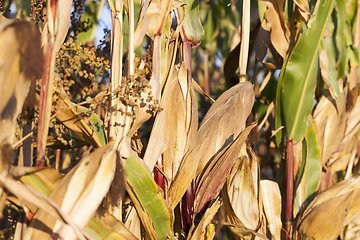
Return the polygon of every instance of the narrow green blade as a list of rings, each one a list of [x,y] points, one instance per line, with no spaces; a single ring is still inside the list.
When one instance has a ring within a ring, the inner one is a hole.
[[[127,190],[132,200],[142,222],[150,237],[154,239],[174,239],[174,232],[173,234],[170,212],[169,208],[165,202],[161,191],[155,182],[147,169],[133,154],[126,161],[126,171],[128,186]],[[156,238],[153,234],[153,229],[155,232]],[[137,203],[141,203],[139,207]],[[145,212],[145,215],[141,214]]]
[[[318,73],[318,51],[322,35],[326,25],[326,23],[332,12],[334,6],[335,0],[328,1],[326,0],[320,0],[317,3],[314,13],[309,22],[310,28],[306,29],[304,25],[303,32],[300,36],[298,41],[288,58],[285,67],[283,68],[284,74],[280,75],[283,77],[283,85],[277,87],[282,87],[281,96],[281,102],[283,122],[286,129],[287,137],[297,143],[304,137],[307,125],[307,117],[311,112],[314,100],[314,93],[316,85]]]

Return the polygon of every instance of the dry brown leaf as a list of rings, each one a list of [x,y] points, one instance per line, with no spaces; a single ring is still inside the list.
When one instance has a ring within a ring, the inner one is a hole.
[[[144,156],[143,160],[146,164],[151,172],[160,156],[165,150],[167,146],[166,137],[166,110],[158,113],[155,119],[148,143],[147,149]],[[163,91],[164,91],[161,97],[160,107],[163,109],[167,108],[168,100],[170,95],[171,83],[172,82],[168,81],[165,86]],[[171,75],[168,79],[172,79]]]
[[[338,235],[339,235],[346,217],[351,201],[353,192],[348,192],[338,196],[334,197],[311,208],[309,213],[303,217],[294,235],[294,239],[315,239],[319,240],[336,239]]]
[[[192,87],[191,82],[188,78],[187,71],[183,63],[179,73],[171,83],[171,87],[166,111],[166,135],[167,147],[163,155],[163,159],[164,173],[169,183],[173,181],[181,161],[186,152],[193,144],[197,130],[198,124],[197,105]]]
[[[62,211],[60,207],[53,201],[47,198],[21,183],[16,181],[9,176],[7,177],[0,175],[0,186],[9,190],[23,203],[33,205],[45,212],[46,212],[50,219],[57,219],[69,224],[73,229],[78,237],[81,239],[85,239],[82,234],[82,231],[67,214]],[[26,239],[32,239],[27,235],[23,238]],[[49,237],[49,234],[45,234],[43,235]],[[29,234],[27,230],[26,234]]]
[[[327,189],[315,198],[304,211],[295,226],[296,231],[296,236],[307,235],[309,238],[314,237],[317,239],[334,239],[339,235],[342,228],[343,227],[348,224],[355,218],[359,217],[360,204],[358,200],[360,196],[360,177],[358,176],[340,182]]]
[[[336,152],[342,151],[348,144],[354,136],[358,133],[360,126],[360,117],[358,113],[359,113],[360,109],[360,85],[358,85],[350,91],[348,94],[349,95],[348,98],[350,103],[346,103],[353,106],[349,109],[351,113],[347,113],[346,127],[345,128],[344,136]],[[343,99],[347,99],[345,98],[343,97]]]
[[[264,17],[267,25],[271,28],[270,33],[270,37],[272,45],[273,45],[278,53],[279,53],[284,59],[286,55],[289,47],[290,42],[289,37],[290,39],[290,31],[285,21],[284,8],[284,0],[272,0],[268,1],[262,1],[267,7]],[[263,28],[264,23],[263,21],[262,26]],[[264,28],[265,29],[268,27]]]
[[[244,82],[236,85],[225,92],[213,103],[200,125],[197,137],[197,143],[195,147],[195,151],[200,157],[197,170],[197,175],[201,172],[211,157],[222,149],[238,136],[245,128],[246,121],[251,111],[254,101],[253,85],[249,82]]]
[[[85,121],[86,117],[87,117],[85,113],[79,109],[77,109],[77,106],[68,99],[59,97],[60,98],[57,102],[57,107],[56,105],[57,110],[56,117],[57,121],[58,121],[64,125],[69,129],[76,135],[81,139],[97,147],[99,147],[103,145],[99,137],[95,132]],[[60,96],[60,94],[57,95]],[[91,113],[94,114],[96,113]]]
[[[63,211],[73,217],[75,222],[82,227],[85,226],[97,209],[110,186],[115,169],[116,155],[114,150],[109,150],[111,146],[109,144],[97,149],[92,153],[83,158],[61,181],[51,193],[48,197],[61,207]],[[41,239],[52,234],[51,233],[56,221],[48,215],[48,212],[40,210],[35,213],[34,218],[27,231],[27,236],[32,239]],[[71,230],[65,230],[67,227],[62,230],[73,232]]]
[[[79,168],[78,171],[84,171],[83,174],[79,172],[75,173],[70,181],[62,203],[61,208],[73,218],[75,223],[80,227],[84,228],[98,208],[109,189],[115,175],[116,155],[116,151],[113,149],[104,154],[98,167],[96,172],[90,181],[85,181],[86,185],[82,191],[78,187],[81,181],[87,179],[80,175],[87,175],[86,168],[83,170]],[[53,229],[53,236],[59,235],[68,240],[75,239],[73,230],[59,221],[57,221]],[[81,192],[75,203],[73,200],[77,191]],[[90,161],[87,166],[90,168]]]
[[[189,231],[189,234],[187,239],[192,240],[202,240],[206,239],[206,232],[205,230],[210,223],[213,219],[218,210],[221,206],[222,205],[222,201],[218,198],[205,212],[199,222],[195,224],[193,223]]]
[[[325,90],[314,110],[313,115],[314,120],[316,124],[316,130],[320,148],[321,152],[322,165],[326,164],[331,155],[338,147],[343,137],[345,129],[345,125],[346,117],[344,109],[345,109],[345,106],[341,106],[339,100],[332,98],[328,90]],[[346,99],[346,89],[342,89],[342,99]]]
[[[305,21],[306,25],[307,24],[310,18],[310,15],[309,4],[307,0],[294,0],[294,2],[296,5],[298,9],[297,9]]]
[[[227,219],[227,221],[237,225],[239,221],[247,228],[254,230],[259,226],[260,217],[259,198],[259,170],[258,161],[256,157],[253,153],[247,152],[251,149],[243,145],[239,159],[232,169],[230,173],[227,177],[226,191],[228,196],[230,206],[226,208],[230,215],[233,210],[234,216],[240,220],[232,221],[234,219],[232,218]],[[240,202],[239,199],[243,199]],[[230,211],[229,211],[231,207],[232,211]],[[237,231],[238,236],[240,235]]]
[[[353,153],[357,153],[358,136],[354,135],[352,139],[345,147],[342,151],[338,152],[339,151],[334,152],[329,160],[328,164],[331,169],[333,173],[346,169],[349,163],[349,161],[352,157]]]
[[[253,105],[254,99],[253,87],[251,83],[247,82],[243,82],[238,84],[222,94],[211,107],[201,123],[199,130],[197,134],[195,146],[185,155],[181,162],[179,169],[173,182],[170,188],[169,204],[173,210],[185,192],[192,180],[200,173],[211,158],[220,152],[236,138],[245,127],[246,120],[249,115]]]
[[[229,194],[231,203],[237,204],[239,198],[236,194],[238,193],[245,194],[245,192],[241,192],[243,186],[244,187],[252,192],[256,195],[255,199],[257,199],[258,193],[258,165],[256,157],[249,156],[249,162],[247,163],[242,157],[246,148],[242,148],[246,145],[245,141],[251,130],[256,126],[256,122],[252,124],[239,134],[236,139],[212,159],[211,159],[204,170],[199,176],[196,182],[196,195],[194,203],[194,213],[199,213],[208,203],[213,201],[220,192],[224,184],[227,177],[232,176],[230,172],[236,162],[240,161],[240,164],[248,165],[250,169],[245,169],[248,170],[246,174],[247,178],[250,182],[242,186],[237,185],[236,180],[230,179],[231,183],[229,190]],[[240,211],[252,209],[250,211],[251,216],[253,213],[258,214],[258,206],[254,207],[253,208],[254,198],[248,197],[244,198],[242,194],[243,201],[241,201],[244,205],[240,206]],[[246,219],[254,223],[253,218],[246,216]],[[244,175],[239,178],[242,180]],[[233,182],[236,186],[232,186]],[[235,196],[232,195],[236,192]]]
[[[122,222],[118,220],[110,214],[102,207],[100,206],[97,211],[94,217],[98,220],[107,227],[108,227],[113,231],[120,235],[122,237],[127,240],[137,240],[141,238],[136,238]],[[87,230],[87,227],[85,227],[85,230]]]
[[[42,191],[41,193],[45,194],[47,197],[51,192],[58,184],[64,176],[63,174],[59,173],[56,169],[52,168],[36,168],[28,167],[30,168],[20,167],[14,167],[11,171],[12,175],[15,179],[20,178],[20,181],[26,185],[27,185],[34,188],[35,190],[34,184],[33,184],[35,180],[33,179],[40,179],[40,181],[36,182],[36,186],[40,188]],[[33,176],[26,176],[31,173],[32,173]],[[41,184],[45,184],[45,187],[42,187]],[[47,190],[51,190],[48,193]]]
[[[281,213],[282,208],[281,205],[281,195],[279,187],[277,183],[269,180],[260,180],[260,197],[264,211],[266,219],[266,225],[270,232],[273,240],[281,240],[281,228],[282,230]]]
[[[167,18],[170,13],[171,1],[163,0],[155,0],[151,1],[146,11],[146,13],[149,19],[149,24],[146,32],[149,37],[152,38],[157,35],[161,35],[162,32],[165,25],[166,21]]]
[[[130,230],[131,233],[139,239],[141,239],[141,224],[140,219],[138,215],[134,206],[131,206],[127,213],[127,214],[125,222],[125,227]]]
[[[2,100],[0,104],[0,111],[1,115],[0,122],[0,131],[1,133],[0,142],[6,141],[11,144],[13,143],[14,134],[17,122],[17,116],[21,111],[26,97],[28,93],[31,82],[41,77],[43,61],[43,58],[40,43],[40,35],[37,28],[29,22],[25,21],[17,21],[2,21],[0,28],[0,95],[2,96]]]

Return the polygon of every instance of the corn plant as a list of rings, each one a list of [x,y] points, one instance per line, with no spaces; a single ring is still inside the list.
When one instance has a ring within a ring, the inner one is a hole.
[[[111,13],[111,26],[98,46],[94,46],[95,33],[106,1],[63,0],[15,1],[16,14],[9,11],[12,1],[1,1],[0,6],[0,91],[3,98],[0,104],[0,186],[1,239],[258,239],[358,239],[359,186],[359,170],[360,86],[357,80],[359,75],[360,15],[357,1],[332,0],[304,1],[294,0],[244,1],[153,0],[135,1],[107,0]]]

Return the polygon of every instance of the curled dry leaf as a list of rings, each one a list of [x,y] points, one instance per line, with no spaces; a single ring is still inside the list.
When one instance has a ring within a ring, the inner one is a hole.
[[[154,123],[153,128],[151,132],[150,137],[148,142],[148,146],[144,156],[143,160],[149,168],[151,172],[160,156],[165,150],[167,147],[167,143],[165,135],[166,135],[166,112],[167,106],[169,102],[171,86],[171,81],[167,81],[169,82],[165,86],[161,98],[160,107],[164,110],[157,114]],[[175,69],[170,75],[169,79],[172,79],[172,74],[176,75]]]
[[[110,150],[110,145],[108,144],[96,150],[92,153],[85,157],[67,174],[50,194],[48,197],[61,207],[64,212],[71,216],[80,227],[84,227],[92,217],[107,192],[108,191],[114,175],[115,169],[116,155],[114,150]],[[29,227],[26,233],[29,238],[34,239],[42,239],[52,234],[52,229],[56,226],[59,235],[69,236],[68,239],[73,235],[72,230],[63,226],[60,222],[55,223],[55,219],[49,216],[47,212],[40,210],[35,213],[34,218]]]
[[[150,1],[150,3],[147,8],[146,12],[147,16],[149,19],[149,24],[146,32],[149,37],[153,39],[155,37],[153,36],[161,35],[164,27],[166,23],[167,18],[170,13],[171,1],[163,0],[152,0],[154,1]]]
[[[357,176],[340,182],[327,189],[316,197],[303,212],[296,222],[295,227],[294,236],[298,239],[303,239],[303,237],[318,239],[334,239],[341,233],[341,229],[352,221],[354,218],[359,217],[360,204],[358,200],[360,196],[360,190],[359,186],[360,177]]]
[[[7,189],[16,196],[19,200],[27,205],[29,204],[35,206],[43,211],[45,211],[51,219],[54,218],[69,224],[73,229],[78,237],[81,239],[85,239],[82,234],[81,230],[67,214],[53,201],[45,197],[32,189],[27,187],[23,184],[14,180],[13,178],[9,176],[5,177],[0,174],[0,186]],[[23,239],[31,239],[28,235],[28,230]]]
[[[85,174],[86,168],[83,174],[77,173],[76,176],[81,178],[76,179],[74,174],[69,184],[61,206],[65,212],[69,212],[69,216],[73,218],[75,223],[82,228],[88,223],[99,206],[109,189],[115,175],[116,163],[116,150],[112,149],[112,150],[105,152],[101,158],[101,161],[96,170],[96,172],[89,181],[85,181],[87,184],[82,191],[78,188],[79,182],[83,179],[81,175]],[[66,239],[75,239],[74,236],[73,230],[67,226],[64,226],[63,223],[58,221],[53,228],[53,236],[59,235]],[[76,202],[72,202],[74,196],[79,189],[81,193],[76,200]],[[119,178],[120,182],[123,179]]]
[[[205,231],[213,219],[218,210],[221,206],[222,202],[218,197],[213,204],[208,208],[202,216],[201,219],[197,219],[195,220],[199,222],[197,223],[192,225],[189,231],[189,234],[187,239],[192,240],[203,240],[208,239],[210,238],[206,238],[207,231]]]
[[[359,133],[358,132],[360,127],[360,117],[358,113],[359,113],[360,109],[360,85],[355,86],[350,92],[347,93],[347,99],[348,99],[346,104],[347,110],[347,114],[346,125],[344,135],[338,148],[336,152],[339,152],[343,150],[349,143],[354,136]]]
[[[208,203],[213,201],[220,192],[233,166],[238,160],[242,154],[243,146],[245,146],[245,141],[250,131],[256,126],[255,122],[243,131],[240,134],[232,143],[225,148],[211,160],[197,180],[196,185],[197,185],[196,194],[194,205],[194,212],[199,214]],[[258,174],[257,159],[252,160],[257,162],[254,164],[253,162],[249,163],[255,171],[254,176],[251,176],[251,181],[254,182],[253,180],[258,178]],[[257,193],[258,187],[252,189]],[[239,188],[239,186],[235,186],[236,192]],[[244,199],[250,199],[249,197]],[[248,205],[246,209],[248,209]]]
[[[187,151],[194,142],[198,125],[197,105],[191,82],[184,63],[183,63],[177,76],[171,81],[170,92],[167,106],[165,110],[166,112],[166,135],[167,147],[163,155],[163,159],[164,173],[170,183],[172,182],[180,164],[181,160]]]
[[[281,240],[281,231],[282,227],[281,216],[281,195],[279,187],[277,183],[272,181],[266,180],[260,180],[260,196],[261,202],[266,219],[266,224],[271,234],[273,240]]]
[[[329,199],[328,201],[321,203],[312,209],[310,213],[301,220],[300,224],[295,233],[295,239],[335,239],[339,235],[343,225],[352,197],[352,193],[351,192]],[[331,209],[331,211],[328,210]]]
[[[81,139],[97,147],[103,146],[106,144],[106,140],[105,133],[102,121],[95,113],[91,113],[86,107],[78,106],[69,100],[67,97],[63,98],[64,94],[57,94],[59,100],[56,106],[57,112],[55,116],[58,121],[63,124]]]
[[[30,167],[26,168],[22,167],[13,167],[11,170],[11,174],[17,178],[21,177],[20,181],[42,195],[47,196],[54,190],[56,186],[64,176],[57,171],[56,169],[52,168],[40,168]],[[104,208],[100,206],[97,210],[94,217],[88,222],[84,229],[97,239],[130,239],[134,240],[139,238],[134,237],[124,225],[123,223],[119,221],[110,214],[106,212]],[[27,207],[29,208],[31,212],[35,212],[38,208],[30,203],[25,202]],[[21,205],[21,202],[18,198],[8,197],[9,200],[17,204],[17,205]]]
[[[310,18],[310,15],[309,4],[307,0],[294,0],[295,6],[296,4],[297,9],[304,20],[307,24]],[[310,25],[309,27],[311,27]]]
[[[170,188],[169,201],[171,208],[174,209],[193,179],[202,171],[211,158],[215,156],[225,148],[239,135],[241,131],[245,129],[246,120],[250,113],[254,100],[254,94],[252,84],[248,82],[242,82],[222,94],[213,104],[204,118],[197,133],[195,146],[186,154],[182,160],[178,171]]]
[[[318,139],[321,152],[322,160],[322,167],[327,162],[331,155],[338,147],[338,146],[342,140],[345,129],[346,118],[345,111],[345,105],[341,105],[339,99],[333,98],[328,90],[325,90],[314,110],[313,115],[314,120],[316,124],[317,139]],[[341,89],[342,95],[342,99],[346,99],[346,87],[345,89]]]
[[[264,16],[265,20],[263,21],[262,26],[266,31],[270,31],[270,35],[271,43],[279,54],[280,54],[284,59],[286,55],[289,47],[290,42],[289,37],[290,39],[290,31],[285,21],[284,10],[284,0],[272,0],[268,1],[262,1],[263,4],[266,5],[267,9]]]
[[[230,228],[232,232],[233,232],[240,237],[245,237],[251,235],[252,232],[249,232],[248,229],[255,231],[259,225],[260,216],[259,199],[259,179],[257,158],[247,152],[247,147],[243,145],[240,153],[239,158],[229,174],[228,173],[226,184],[222,192],[226,214],[226,221],[232,224],[244,227],[245,228]],[[240,195],[241,197],[242,201],[238,201]]]

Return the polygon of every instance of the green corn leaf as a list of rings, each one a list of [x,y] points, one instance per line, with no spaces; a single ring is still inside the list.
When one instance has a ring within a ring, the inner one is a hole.
[[[142,222],[151,239],[174,239],[174,235],[171,222],[171,218],[169,209],[162,195],[162,192],[155,182],[147,169],[133,154],[126,161],[126,172],[128,185],[127,190],[132,200]]]
[[[317,140],[315,123],[313,121],[309,116],[309,122],[305,137],[306,142],[307,146],[307,155],[306,164],[304,172],[303,179],[305,183],[304,189],[305,195],[305,200],[308,204],[315,196],[313,195],[318,189],[320,179],[321,167],[321,161],[320,148]]]
[[[303,26],[303,32],[300,36],[298,41],[283,67],[283,74],[281,75],[282,87],[280,84],[281,92],[281,110],[283,119],[283,123],[286,129],[288,139],[292,139],[295,143],[299,142],[304,136],[307,126],[307,118],[312,109],[314,98],[314,93],[316,85],[318,72],[318,51],[322,35],[326,25],[326,23],[332,12],[334,6],[335,0],[330,1],[322,0],[317,2],[317,3],[314,13],[309,22],[310,28],[307,29]]]
[[[321,163],[320,148],[317,140],[316,131],[316,127],[314,122],[309,115],[308,121],[308,125],[303,142],[303,161],[299,171],[297,180],[296,184],[296,188],[298,188],[295,203],[298,208],[305,203],[307,206],[314,198],[318,189],[320,181]]]

